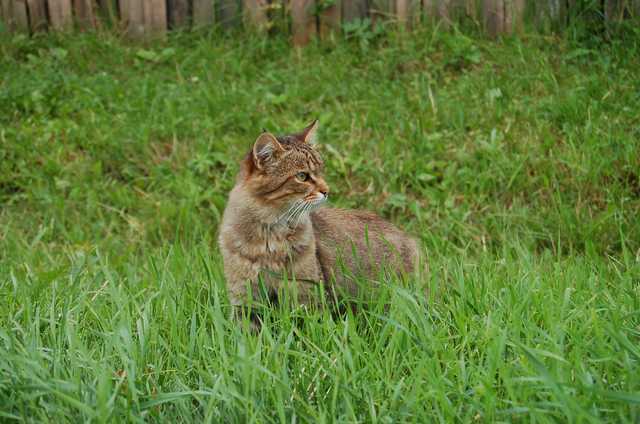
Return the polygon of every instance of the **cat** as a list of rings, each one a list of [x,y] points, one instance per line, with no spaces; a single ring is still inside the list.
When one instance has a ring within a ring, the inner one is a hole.
[[[419,247],[417,241],[390,223],[370,212],[335,208],[318,208],[328,200],[329,188],[323,176],[324,163],[315,145],[319,122],[315,121],[298,133],[278,137],[265,131],[258,136],[252,148],[241,162],[235,185],[230,193],[220,226],[219,240],[230,303],[237,307],[246,306],[251,296],[259,292],[262,283],[272,297],[287,284],[295,285],[295,300],[301,304],[317,303],[317,284],[321,285],[334,299],[341,295],[357,296],[362,289],[361,276],[373,282],[380,276],[382,268],[405,275],[415,274],[420,267]]]

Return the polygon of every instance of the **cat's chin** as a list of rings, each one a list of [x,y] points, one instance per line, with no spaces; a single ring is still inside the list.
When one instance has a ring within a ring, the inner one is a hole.
[[[322,197],[324,198],[311,200],[304,202],[310,205],[308,210],[309,212],[317,209],[321,207],[327,202],[327,197]]]

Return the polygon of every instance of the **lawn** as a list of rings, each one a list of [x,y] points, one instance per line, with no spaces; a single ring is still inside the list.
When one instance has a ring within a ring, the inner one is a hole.
[[[429,28],[313,44],[303,50],[293,50],[284,37],[223,36],[215,33],[172,34],[168,40],[138,45],[109,34],[0,36],[0,421],[13,422],[404,422],[640,422],[640,35],[610,41],[532,34],[492,42],[470,32],[440,33]],[[216,242],[218,224],[241,159],[263,127],[279,134],[299,129],[316,117],[320,120],[320,141],[334,206],[371,209],[419,237],[432,268],[427,282],[386,281],[379,300],[353,314],[281,306],[264,310],[265,324],[258,335],[230,320],[221,261]],[[423,282],[431,288],[426,298],[420,288]]]

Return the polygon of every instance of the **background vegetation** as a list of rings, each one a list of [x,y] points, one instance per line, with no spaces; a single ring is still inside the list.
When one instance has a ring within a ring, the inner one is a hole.
[[[10,421],[321,421],[596,421],[637,422],[640,418],[640,75],[639,34],[631,29],[616,38],[570,33],[565,36],[526,36],[491,42],[473,34],[422,29],[410,33],[357,30],[346,39],[292,50],[285,38],[222,37],[215,33],[172,34],[166,42],[133,45],[109,34],[1,36],[0,50],[0,418]],[[334,205],[375,210],[420,237],[431,262],[430,296],[390,280],[379,302],[354,316],[281,307],[265,311],[267,324],[257,336],[229,321],[221,262],[215,241],[217,226],[240,159],[263,127],[278,133],[299,129],[314,118],[320,118],[322,148]]]

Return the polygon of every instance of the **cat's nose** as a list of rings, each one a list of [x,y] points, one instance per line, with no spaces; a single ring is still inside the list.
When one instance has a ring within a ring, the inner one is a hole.
[[[329,193],[329,189],[328,185],[323,181],[325,180],[319,180],[317,186],[317,190],[326,198],[327,198]]]

